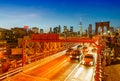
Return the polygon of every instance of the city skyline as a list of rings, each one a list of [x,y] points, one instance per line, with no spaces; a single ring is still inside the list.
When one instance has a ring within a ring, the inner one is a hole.
[[[50,26],[51,27],[55,27],[59,25],[64,26],[69,26],[67,27],[73,26],[76,30],[80,29],[79,23],[82,22],[82,25],[83,29],[87,29],[90,23],[91,24],[92,24],[94,30],[95,26],[95,22],[99,22],[110,21],[110,26],[116,27],[114,28],[120,27],[120,12],[119,8],[120,8],[119,0],[90,0],[92,1],[88,0],[59,0],[61,1],[55,0],[16,0],[0,0],[0,18],[1,16],[0,23],[0,27],[7,28],[18,27],[22,27],[26,25],[32,27],[37,27],[41,29],[45,29],[45,31],[49,31]]]

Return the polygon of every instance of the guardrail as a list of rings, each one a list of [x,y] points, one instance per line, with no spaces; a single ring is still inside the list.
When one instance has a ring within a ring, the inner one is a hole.
[[[23,67],[18,67],[20,68],[17,68],[13,70],[7,72],[0,75],[0,81],[6,78],[16,74],[20,72],[21,72]]]
[[[108,75],[107,76],[105,72],[106,60],[105,58],[100,52],[97,57],[95,71],[95,76],[94,77],[95,81],[107,81],[105,79]]]
[[[62,51],[58,53],[54,54],[50,56],[37,61],[33,63],[28,64],[24,66],[19,67],[18,65],[18,68],[15,69],[7,72],[0,75],[0,81],[5,79],[6,78],[16,74],[23,71],[27,71],[30,70],[30,67],[34,67],[32,66],[37,67],[37,65],[42,65],[50,61],[51,60],[52,60],[60,56],[64,55],[66,50]],[[15,63],[20,64],[23,62],[20,60]],[[62,54],[60,53],[63,52]]]

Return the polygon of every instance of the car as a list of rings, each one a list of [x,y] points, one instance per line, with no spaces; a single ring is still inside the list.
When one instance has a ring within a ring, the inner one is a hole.
[[[94,58],[93,54],[87,54],[85,55],[84,55],[81,63],[84,65],[89,65],[90,66],[94,65]]]
[[[74,50],[70,55],[70,60],[78,60],[78,63],[81,59],[81,52],[78,50]]]
[[[81,50],[82,46],[83,45],[78,45],[77,48],[79,50]]]
[[[66,55],[70,55],[70,53],[74,50],[72,48],[68,48],[67,52],[66,50]]]

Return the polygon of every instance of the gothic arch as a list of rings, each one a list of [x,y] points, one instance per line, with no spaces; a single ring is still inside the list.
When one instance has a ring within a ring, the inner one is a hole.
[[[98,28],[100,27],[102,35],[104,32],[104,27],[106,27],[107,31],[108,31],[110,27],[109,28],[109,23],[111,22],[96,22],[95,25],[96,25],[95,34],[98,35]]]

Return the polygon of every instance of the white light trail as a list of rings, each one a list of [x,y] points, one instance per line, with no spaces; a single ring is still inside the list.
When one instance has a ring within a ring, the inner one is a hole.
[[[91,79],[94,77],[92,77],[94,69],[93,71],[93,68],[91,68],[87,73],[84,81],[88,81],[89,78],[90,80],[91,81]]]
[[[76,73],[73,78],[78,78],[79,75],[83,70],[82,66],[81,69],[80,67]]]
[[[68,79],[72,74],[79,66],[81,64],[78,64],[72,71],[65,79],[64,81],[67,81]]]

